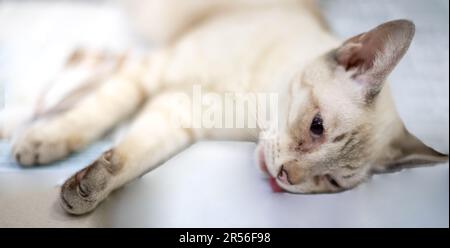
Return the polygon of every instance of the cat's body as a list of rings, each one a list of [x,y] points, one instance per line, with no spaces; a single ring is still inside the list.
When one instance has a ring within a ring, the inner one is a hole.
[[[364,36],[358,36],[343,44],[330,33],[310,1],[287,0],[281,1],[210,1],[192,0],[182,2],[188,5],[164,17],[177,16],[182,20],[177,19],[164,30],[164,23],[149,24],[150,33],[165,42],[159,49],[144,59],[126,59],[99,84],[89,88],[91,93],[74,102],[68,101],[50,116],[46,110],[35,122],[18,133],[14,142],[13,153],[18,162],[24,165],[45,164],[64,157],[71,152],[80,150],[143,106],[128,132],[112,150],[106,152],[95,162],[69,179],[63,186],[61,195],[62,205],[69,213],[82,214],[92,210],[113,190],[159,165],[165,160],[199,139],[228,139],[258,141],[261,128],[194,128],[187,126],[175,126],[168,124],[174,116],[191,120],[199,117],[192,110],[195,100],[177,104],[177,97],[182,98],[179,92],[191,93],[193,86],[201,86],[202,91],[224,94],[230,92],[276,93],[278,97],[278,127],[274,135],[259,141],[258,151],[260,163],[284,190],[301,193],[334,192],[353,187],[368,177],[371,171],[383,171],[388,166],[413,162],[442,162],[448,158],[425,146],[405,130],[396,112],[388,87],[382,87],[386,77],[406,51],[414,33],[414,26],[408,21],[396,21],[381,26]],[[169,8],[175,6],[173,1],[153,0],[147,2]],[[373,36],[380,39],[362,40]],[[77,63],[79,55],[71,59]]]
[[[294,8],[290,8],[273,6],[265,8],[258,8],[251,10],[240,10],[218,14],[192,29],[166,50],[162,51],[155,60],[164,61],[156,72],[149,70],[147,80],[143,83],[150,93],[161,88],[165,90],[175,89],[177,91],[186,86],[188,91],[192,91],[192,85],[201,86],[203,90],[219,93],[234,92],[274,92],[287,95],[290,80],[299,69],[314,58],[340,43],[320,25],[316,17],[300,6]],[[233,139],[242,139],[256,141],[257,137],[254,132],[239,129],[225,130],[226,134],[222,136],[220,130],[215,129],[203,134],[206,138]],[[303,34],[294,35],[292,30],[306,30]],[[236,132],[235,137],[229,137],[229,131]]]

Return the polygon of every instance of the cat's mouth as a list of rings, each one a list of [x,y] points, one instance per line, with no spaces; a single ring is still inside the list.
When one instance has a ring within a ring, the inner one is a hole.
[[[268,169],[266,161],[264,152],[264,148],[260,146],[259,148],[258,146],[258,163],[260,170],[268,176],[268,180],[270,185],[273,192],[278,193],[284,192],[284,191],[278,184],[276,178],[271,175]]]

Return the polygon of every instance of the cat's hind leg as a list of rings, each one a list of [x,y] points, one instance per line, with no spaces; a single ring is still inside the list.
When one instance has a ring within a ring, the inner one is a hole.
[[[194,142],[201,134],[201,129],[192,129],[177,121],[190,119],[191,103],[184,100],[181,94],[163,93],[147,103],[130,128],[129,133],[112,149],[106,152],[90,165],[69,178],[62,187],[60,198],[62,207],[71,214],[83,214],[91,211],[114,190],[122,186],[126,183],[153,169],[178,152]],[[186,104],[180,104],[183,100]]]

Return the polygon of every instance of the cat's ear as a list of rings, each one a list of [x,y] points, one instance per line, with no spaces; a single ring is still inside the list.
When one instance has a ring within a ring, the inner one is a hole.
[[[426,145],[416,137],[403,128],[403,132],[397,137],[392,140],[382,155],[382,157],[377,165],[376,171],[381,172],[388,172],[400,170],[406,168],[411,168],[426,165],[447,162],[449,158],[448,155],[441,153]]]
[[[375,98],[381,90],[387,77],[405,54],[409,47],[415,33],[415,26],[411,21],[405,20],[395,20],[383,24],[365,33],[360,34],[345,41],[342,46],[337,49],[335,58],[339,66],[349,73],[350,77],[356,81],[361,86],[365,99],[369,102]]]

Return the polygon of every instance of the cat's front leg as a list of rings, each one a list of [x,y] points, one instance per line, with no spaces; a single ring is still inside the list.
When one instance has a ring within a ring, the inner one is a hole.
[[[110,192],[153,169],[175,154],[194,142],[202,134],[200,129],[195,130],[183,125],[177,120],[189,119],[189,114],[191,107],[188,103],[184,104],[177,104],[177,95],[166,93],[155,98],[147,104],[134,122],[126,136],[112,149],[106,152],[90,165],[74,175],[65,182],[61,189],[61,205],[69,213],[78,215],[86,213],[91,211],[108,196]]]
[[[84,99],[78,104],[70,109],[61,113],[57,113],[50,117],[42,117],[28,125],[18,132],[13,141],[12,155],[18,163],[25,166],[29,166],[49,163],[63,158],[72,152],[77,151],[83,148],[88,144],[102,135],[120,121],[136,110],[145,97],[145,94],[138,84],[133,82],[127,78],[112,78],[93,93]]]

